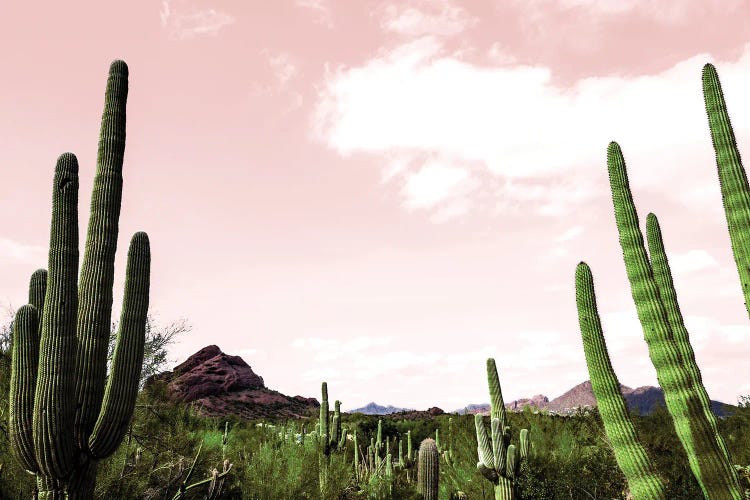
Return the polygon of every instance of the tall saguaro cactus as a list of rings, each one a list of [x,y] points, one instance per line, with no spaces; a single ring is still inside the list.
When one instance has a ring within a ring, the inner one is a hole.
[[[624,159],[618,143],[611,142],[608,149],[607,162],[618,233],[633,297],[653,364],[678,436],[687,455],[690,467],[706,498],[738,500],[742,497],[737,475],[717,426],[679,307],[658,221],[654,214],[648,214],[647,221],[648,254],[645,247],[629,185]],[[606,349],[597,312],[591,271],[583,261],[576,270],[576,290],[579,318],[589,372],[606,430],[615,450],[617,460],[637,498],[664,498],[663,482],[655,475],[644,451],[635,438]],[[712,65],[708,64],[703,67],[704,96],[713,140],[733,251],[748,305],[748,243],[750,239],[750,191],[740,160],[717,75]]]
[[[128,89],[128,67],[118,60],[111,63],[107,85],[91,205],[91,211],[81,274],[78,280],[78,161],[72,153],[65,153],[58,157],[53,184],[53,202],[48,269],[35,272],[31,280],[28,304],[19,309],[16,317],[10,395],[10,426],[13,449],[25,468],[37,476],[38,498],[43,499],[92,499],[98,461],[111,455],[119,445],[133,412],[142,365],[150,280],[150,247],[147,235],[140,231],[132,237],[129,248],[121,319],[110,373],[107,378],[107,353],[111,318],[114,265],[122,191],[122,169],[125,140],[125,112]]]

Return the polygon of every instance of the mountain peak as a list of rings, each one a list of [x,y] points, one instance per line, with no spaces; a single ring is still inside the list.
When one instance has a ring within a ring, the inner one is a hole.
[[[248,364],[239,356],[226,355],[217,345],[209,345],[196,352],[172,370],[150,377],[146,384],[162,381],[167,384],[167,393],[170,398],[180,402],[197,404],[201,413],[213,416],[222,416],[234,414],[247,418],[270,417],[291,417],[306,416],[313,410],[320,408],[317,399],[298,396],[290,397],[266,388],[262,377],[256,374]]]

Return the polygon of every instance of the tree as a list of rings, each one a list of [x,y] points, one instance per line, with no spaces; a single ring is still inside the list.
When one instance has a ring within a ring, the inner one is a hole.
[[[149,311],[146,322],[144,352],[144,358],[139,387],[142,388],[145,381],[149,376],[154,375],[163,370],[168,361],[167,356],[167,348],[176,342],[177,337],[192,330],[192,326],[183,318],[177,319],[166,325],[159,325],[153,313]],[[111,329],[108,357],[110,363],[114,352],[117,329],[117,323],[113,321]]]
[[[6,316],[10,321],[0,326],[0,357],[4,354],[9,355],[12,343],[12,338],[13,320],[15,316],[15,308],[10,304],[5,307],[6,312]]]

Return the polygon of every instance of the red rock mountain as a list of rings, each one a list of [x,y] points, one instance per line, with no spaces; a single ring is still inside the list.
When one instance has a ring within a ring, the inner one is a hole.
[[[217,345],[210,345],[197,352],[171,371],[163,372],[149,379],[146,385],[161,381],[167,384],[167,394],[171,400],[192,404],[202,415],[222,417],[233,414],[249,419],[262,418],[290,418],[303,417],[316,414],[320,405],[316,399],[299,396],[290,397],[265,387],[263,378],[253,372],[252,368],[240,357],[224,354]]]

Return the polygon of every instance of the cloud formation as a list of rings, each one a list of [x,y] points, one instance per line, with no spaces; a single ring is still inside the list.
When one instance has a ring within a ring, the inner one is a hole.
[[[477,19],[467,13],[465,9],[454,5],[447,0],[423,0],[415,2],[388,4],[383,10],[381,22],[381,28],[385,31],[412,37],[428,35],[444,36],[448,37],[458,35],[471,25],[477,23]]]
[[[649,177],[637,177],[632,186],[648,184],[656,186],[677,178],[685,195],[695,197],[698,186],[678,175],[688,164],[713,162],[710,140],[706,134],[706,120],[700,85],[700,70],[712,56],[703,53],[680,62],[660,74],[637,76],[594,76],[581,79],[568,89],[552,84],[551,69],[541,66],[484,66],[459,60],[434,36],[424,36],[379,55],[358,66],[329,69],[313,118],[314,137],[341,155],[364,154],[382,158],[388,181],[402,176],[420,188],[403,190],[406,207],[439,208],[439,204],[457,195],[451,187],[468,175],[452,169],[449,182],[446,170],[436,170],[428,164],[435,157],[457,169],[476,164],[487,176],[507,179],[503,203],[512,205],[536,196],[521,183],[549,177],[565,179],[564,175],[601,167],[607,144],[615,138],[622,146],[628,165],[653,165]],[[720,64],[725,94],[733,109],[750,108],[750,99],[741,89],[750,84],[750,44],[737,62]],[[750,136],[750,122],[733,120],[738,140]],[[549,215],[560,215],[566,208],[555,200],[538,212]],[[578,194],[565,203],[576,203],[588,195],[578,188]],[[428,188],[422,169],[433,174],[434,185]],[[661,155],[669,155],[670,162],[655,162]]]
[[[210,7],[193,5],[187,0],[162,0],[160,16],[162,26],[167,32],[170,38],[176,40],[187,40],[205,35],[216,36],[222,28],[234,23],[234,18],[228,14]]]

